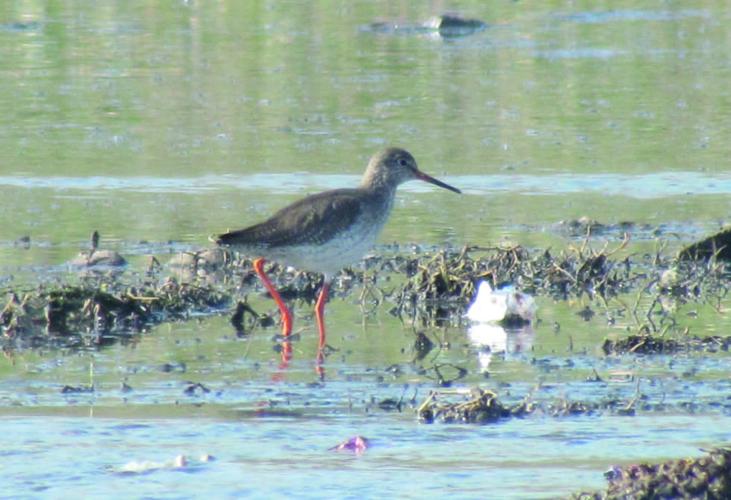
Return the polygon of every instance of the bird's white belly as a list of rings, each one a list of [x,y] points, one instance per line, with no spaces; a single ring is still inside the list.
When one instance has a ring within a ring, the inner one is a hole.
[[[323,243],[310,245],[301,245],[279,249],[272,249],[268,252],[270,258],[283,264],[291,265],[298,269],[326,274],[332,276],[342,269],[359,261],[373,246],[383,226],[383,222],[374,225],[364,224],[356,224],[348,231],[335,238]]]

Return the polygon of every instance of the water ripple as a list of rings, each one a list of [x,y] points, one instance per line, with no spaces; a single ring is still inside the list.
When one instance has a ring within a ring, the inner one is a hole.
[[[514,193],[526,195],[548,195],[593,193],[642,199],[651,199],[673,197],[680,195],[715,195],[731,193],[731,174],[715,174],[682,171],[642,174],[623,174],[607,173],[585,174],[550,174],[542,175],[524,174],[470,175],[446,176],[443,180],[463,189],[466,193],[476,195],[492,193]],[[144,176],[134,177],[111,177],[107,176],[81,177],[60,176],[50,177],[0,176],[0,190],[9,188],[24,189],[49,189],[61,192],[91,192],[120,191],[144,193],[185,193],[190,194],[219,191],[265,191],[278,194],[310,192],[358,185],[359,175],[332,175],[301,173],[274,174],[232,175],[209,175],[198,177],[177,178]],[[436,189],[426,184],[410,183],[404,186],[404,190],[420,192]]]

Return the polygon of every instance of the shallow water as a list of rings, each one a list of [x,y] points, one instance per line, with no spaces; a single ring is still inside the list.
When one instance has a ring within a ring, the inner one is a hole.
[[[370,353],[357,350],[336,333],[331,341],[343,349],[327,359],[324,382],[313,371],[314,338],[305,338],[295,345],[295,361],[283,369],[266,334],[239,341],[221,317],[202,321],[160,326],[135,345],[82,354],[28,353],[13,356],[14,369],[4,374],[0,396],[6,440],[5,491],[64,496],[74,492],[96,496],[127,491],[137,496],[270,495],[371,497],[432,495],[449,492],[461,497],[489,495],[498,498],[551,497],[583,487],[601,487],[601,474],[610,464],[696,454],[698,447],[711,447],[728,438],[727,423],[731,409],[703,407],[704,389],[728,394],[730,387],[725,373],[716,384],[696,385],[699,411],[686,414],[675,411],[643,414],[635,417],[591,416],[557,418],[537,415],[486,426],[417,424],[408,400],[421,400],[433,386],[397,353],[409,347],[409,335],[392,326],[376,333],[396,338],[378,338]],[[681,368],[668,369],[669,358],[601,361],[592,356],[551,355],[558,347],[553,339],[536,336],[531,354],[495,355],[490,366],[490,381],[480,380],[475,348],[456,345],[444,360],[473,369],[464,386],[482,382],[500,387],[501,395],[524,395],[534,380],[544,380],[539,395],[590,398],[599,391],[586,378],[592,367],[603,374],[624,369],[641,376],[644,392],[655,402],[687,398],[687,385],[712,373],[714,361],[704,364],[699,356],[675,361],[680,365],[699,365],[701,372],[686,380],[673,380]],[[371,449],[359,457],[327,450],[340,441],[356,433],[371,438]],[[187,456],[190,464],[179,470],[169,465],[138,473],[121,472],[132,463],[170,463],[178,454]],[[403,398],[408,402],[403,412],[380,410],[378,401]],[[83,386],[93,382],[94,393],[61,394],[61,385]],[[635,383],[616,382],[611,392],[618,396],[634,394]],[[191,382],[200,382],[211,392],[184,394]],[[549,360],[553,367],[526,368],[534,357]],[[199,462],[204,454],[214,455],[215,461]],[[458,333],[450,337],[457,345]]]
[[[659,236],[674,250],[721,227],[728,219],[731,179],[727,170],[730,66],[727,54],[728,11],[717,3],[699,2],[690,10],[671,2],[619,2],[610,10],[583,10],[570,3],[539,4],[463,2],[415,5],[357,1],[338,7],[296,2],[140,2],[74,6],[30,2],[0,5],[0,287],[4,289],[77,279],[65,263],[86,247],[90,231],[100,230],[104,247],[119,250],[131,262],[126,274],[141,273],[152,254],[164,262],[174,253],[207,245],[207,235],[253,223],[306,193],[356,184],[370,154],[389,143],[408,147],[425,171],[464,190],[462,196],[415,183],[403,186],[381,242],[435,246],[516,244],[560,249],[581,239],[561,231],[559,222],[586,216],[609,225],[633,222],[628,255],[656,251]],[[302,328],[290,366],[281,366],[272,327],[239,339],[223,314],[160,325],[130,341],[90,353],[45,349],[8,352],[0,363],[0,414],[5,434],[2,495],[21,497],[82,495],[156,497],[222,496],[379,497],[553,497],[605,485],[602,472],[612,465],[693,455],[730,440],[728,354],[605,358],[599,348],[604,338],[624,335],[632,325],[626,317],[609,326],[601,314],[586,322],[575,314],[587,304],[538,298],[540,321],[529,334],[485,338],[465,327],[425,332],[446,347],[415,362],[413,327],[390,316],[385,305],[368,317],[361,312],[356,293],[328,304],[329,343],[337,350],[326,359],[323,379],[315,372],[315,331],[309,307],[297,308],[295,328]],[[466,368],[469,374],[454,386],[493,388],[508,403],[534,391],[536,398],[596,399],[608,394],[628,400],[641,390],[647,405],[667,404],[668,410],[639,411],[637,416],[530,417],[484,426],[418,424],[413,410],[436,385],[435,363]],[[419,22],[444,8],[488,22],[488,28],[471,36],[446,39],[422,33],[379,33],[363,28],[376,21]],[[694,335],[727,334],[730,324],[725,303],[720,313],[707,306],[686,305],[681,316]],[[327,450],[356,433],[370,438],[373,445],[363,456],[352,456]],[[125,464],[149,461],[164,465],[144,473],[121,473]],[[609,229],[596,244],[619,245],[625,230]],[[404,399],[402,411],[384,411],[377,404],[387,398]],[[274,308],[264,297],[248,295],[257,311]],[[190,465],[176,469],[168,463],[183,453]],[[93,392],[62,392],[63,387],[82,388],[93,383]],[[509,353],[487,353],[484,346],[507,346]],[[588,382],[595,370],[606,383]],[[204,453],[217,460],[199,462]]]

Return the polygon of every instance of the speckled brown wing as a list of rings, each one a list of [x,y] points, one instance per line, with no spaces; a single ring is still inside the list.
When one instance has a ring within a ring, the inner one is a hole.
[[[309,244],[322,244],[347,231],[363,215],[364,207],[363,193],[354,189],[339,189],[308,196],[280,210],[269,219],[261,223],[239,230],[219,235],[215,240],[219,245],[244,246],[271,248]]]

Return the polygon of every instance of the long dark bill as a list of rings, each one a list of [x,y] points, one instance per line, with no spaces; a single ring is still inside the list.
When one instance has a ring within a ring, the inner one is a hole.
[[[459,194],[461,194],[460,190],[437,179],[430,176],[420,171],[416,171],[417,178],[424,181],[449,190]]]

